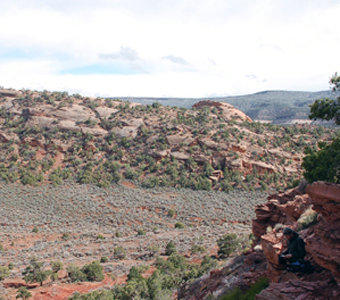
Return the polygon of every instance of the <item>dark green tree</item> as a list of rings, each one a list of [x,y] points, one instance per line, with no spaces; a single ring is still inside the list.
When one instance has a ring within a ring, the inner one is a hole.
[[[314,120],[318,119],[330,121],[331,120],[335,122],[335,124],[340,125],[340,98],[339,96],[336,100],[328,99],[329,98],[316,100],[313,105],[311,105],[310,113],[309,118]],[[340,91],[340,77],[336,72],[330,80],[330,83],[332,87],[333,91],[338,92]]]
[[[318,149],[314,148],[308,147],[304,151],[306,155],[303,159],[302,167],[305,169],[304,176],[309,183],[320,180],[331,182],[340,183],[340,137],[335,137],[331,143],[321,142],[318,143]],[[336,125],[340,125],[340,96],[337,100],[323,99],[316,100],[311,107],[309,118],[314,120],[319,119],[331,121],[334,121]],[[335,92],[340,92],[340,77],[336,74],[331,78],[330,83]]]
[[[25,282],[30,283],[39,282],[41,286],[43,285],[43,281],[45,281],[52,272],[49,270],[44,270],[43,266],[43,262],[38,262],[36,257],[32,257],[30,261],[30,266],[26,267],[26,268],[23,273]]]

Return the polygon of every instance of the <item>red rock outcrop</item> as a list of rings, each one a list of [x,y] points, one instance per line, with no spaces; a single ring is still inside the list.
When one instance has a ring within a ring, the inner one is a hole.
[[[340,295],[340,185],[333,184],[322,182],[316,182],[307,186],[306,190],[308,198],[304,197],[306,201],[301,201],[301,196],[294,194],[296,190],[292,190],[288,193],[281,194],[280,197],[269,197],[269,203],[257,208],[257,212],[258,220],[254,220],[253,227],[256,231],[257,235],[264,230],[264,226],[270,222],[279,221],[286,217],[285,225],[292,224],[289,220],[294,222],[301,213],[301,206],[312,203],[313,209],[321,215],[319,222],[308,229],[299,234],[305,239],[307,252],[316,267],[323,271],[309,275],[303,274],[299,276],[298,280],[290,280],[287,282],[282,282],[283,277],[277,262],[277,256],[280,252],[280,240],[275,232],[261,236],[261,244],[268,263],[267,275],[271,280],[272,284],[268,288],[257,295],[255,299],[260,300],[283,299],[297,299],[301,300],[314,299],[339,299]],[[271,198],[278,202],[273,203]],[[273,210],[272,214],[269,209]],[[282,212],[281,216],[278,212]]]
[[[311,235],[305,239],[307,252],[311,253],[314,259],[318,264],[326,269],[331,270],[334,275],[336,280],[340,285],[340,185],[333,184],[322,182],[315,182],[307,187],[307,191],[311,197],[314,205],[314,209],[324,217],[315,226]]]
[[[264,204],[260,205],[255,208],[256,217],[253,221],[252,227],[254,235],[258,238],[265,234],[266,234],[266,230],[269,226],[273,228],[276,224],[280,223],[282,224],[291,225],[295,223],[306,209],[311,205],[311,199],[308,194],[301,194],[298,187],[285,192],[271,195],[267,198],[268,202]]]
[[[278,236],[273,232],[273,233],[268,234],[261,237],[261,244],[265,257],[266,257],[268,266],[267,267],[267,275],[269,279],[270,277],[271,282],[279,282],[281,276],[283,271],[283,269],[279,267],[278,258],[278,256],[282,250],[282,246],[281,239],[282,234]]]
[[[338,300],[340,296],[340,292],[336,284],[331,279],[329,280],[315,281],[309,282],[298,280],[291,280],[287,282],[281,283],[276,283],[270,284],[270,286],[255,297],[255,300],[309,300],[313,299],[326,300]]]
[[[178,291],[178,299],[195,300],[211,299],[212,296],[217,297],[222,296],[226,289],[230,290],[232,286],[241,285],[247,285],[253,283],[258,279],[265,276],[266,268],[265,259],[263,253],[251,252],[247,256],[237,257],[229,262],[226,266],[219,270],[213,270],[208,274],[199,279],[192,284],[188,285],[183,285]],[[252,269],[252,273],[248,271]]]

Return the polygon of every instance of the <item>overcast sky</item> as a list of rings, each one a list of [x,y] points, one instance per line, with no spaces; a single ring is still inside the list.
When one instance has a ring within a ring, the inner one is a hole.
[[[86,96],[111,96],[115,97],[132,96],[161,97],[209,97],[245,94],[267,90],[321,91],[329,89],[328,81],[332,74],[340,70],[340,32],[339,27],[340,1],[322,0],[33,0],[0,0],[0,86],[7,88],[76,92]]]

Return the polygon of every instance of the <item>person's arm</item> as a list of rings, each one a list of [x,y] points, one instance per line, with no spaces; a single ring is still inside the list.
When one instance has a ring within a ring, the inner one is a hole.
[[[287,248],[286,250],[285,250],[280,254],[284,255],[287,255],[289,253]]]

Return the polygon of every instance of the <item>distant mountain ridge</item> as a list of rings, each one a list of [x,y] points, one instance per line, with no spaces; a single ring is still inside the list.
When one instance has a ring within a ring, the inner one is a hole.
[[[229,103],[249,116],[254,120],[263,121],[268,121],[277,124],[294,123],[298,120],[308,120],[310,106],[316,99],[325,98],[336,99],[337,94],[331,90],[315,92],[291,91],[273,90],[275,91],[264,91],[246,95],[219,97],[191,98],[163,98],[141,97],[119,97],[120,100],[134,102],[144,104],[151,104],[154,102],[158,102],[164,106],[175,106],[179,107],[190,108],[197,102],[204,100],[210,100]]]

